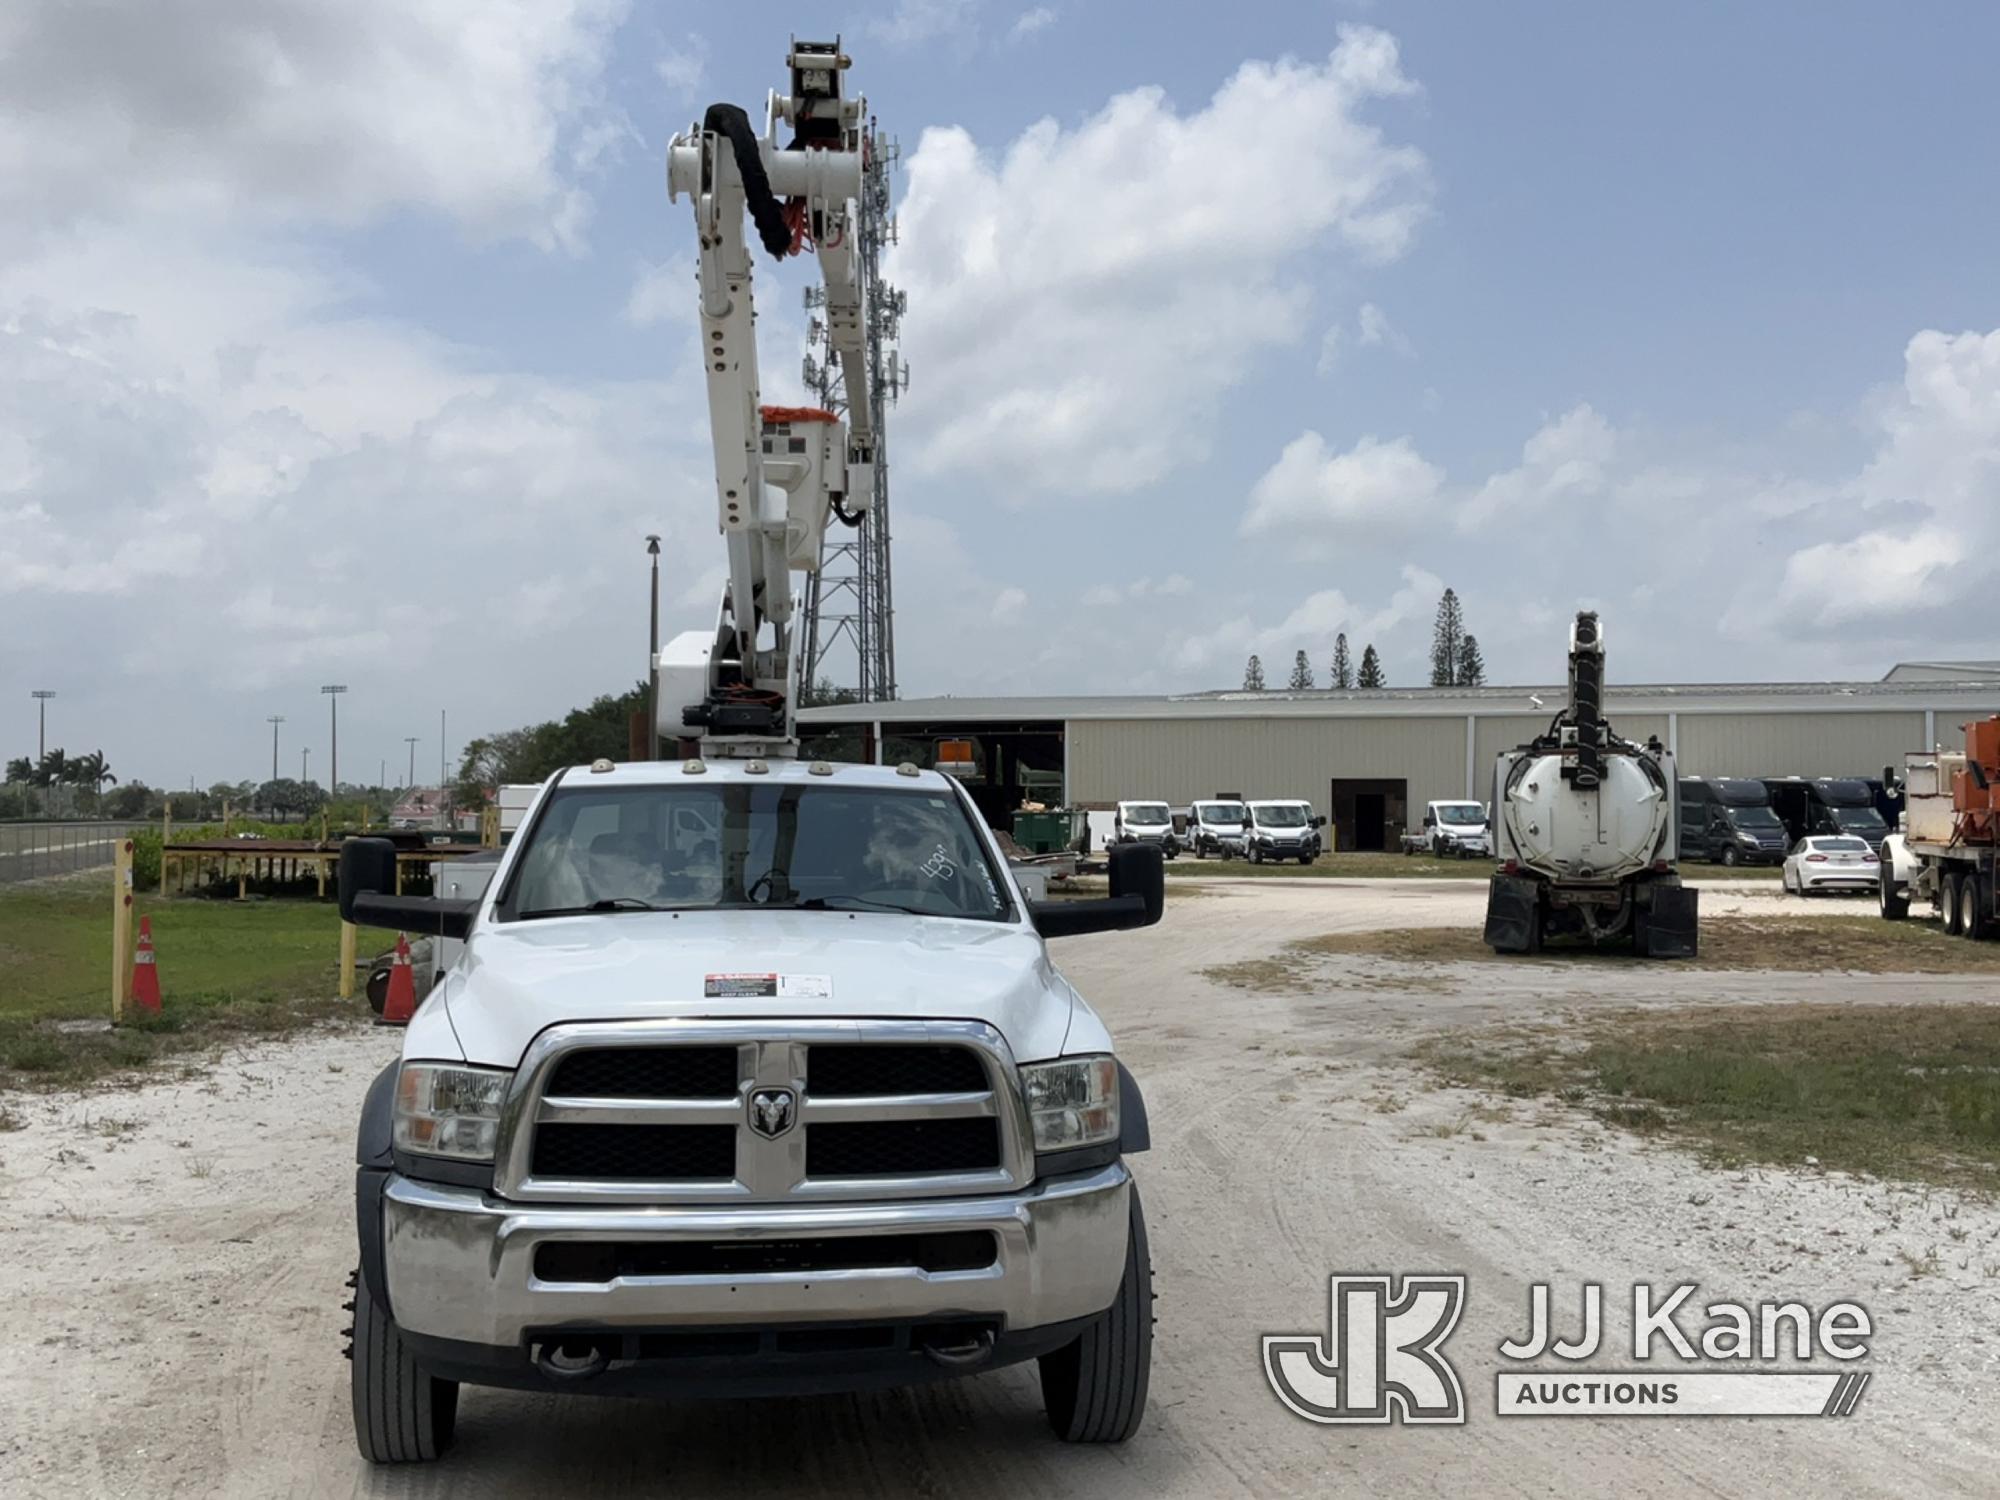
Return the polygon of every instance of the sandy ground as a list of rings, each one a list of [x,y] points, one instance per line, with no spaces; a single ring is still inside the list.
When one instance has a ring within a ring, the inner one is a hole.
[[[1479,886],[1398,881],[1336,887],[1232,884],[1174,906],[1159,929],[1063,942],[1057,958],[1105,1014],[1147,1092],[1156,1149],[1139,1160],[1162,1296],[1150,1414],[1141,1435],[1121,1449],[1066,1449],[1046,1435],[1031,1369],[866,1398],[672,1404],[466,1392],[457,1450],[427,1471],[373,1471],[354,1455],[340,1342],[342,1281],[352,1263],[351,1124],[366,1082],[397,1047],[393,1033],[341,1030],[235,1054],[205,1077],[17,1104],[26,1127],[0,1137],[0,1237],[9,1315],[0,1326],[0,1494],[11,1496],[473,1496],[684,1493],[1159,1496],[1345,1491],[1382,1495],[1992,1495],[2000,1456],[1991,1410],[2000,1360],[2000,1207],[1811,1175],[1719,1171],[1537,1103],[1502,1121],[1467,1124],[1473,1097],[1434,1090],[1402,1057],[1420,1036],[1451,1027],[1603,1005],[1845,998],[1854,1002],[1990,998],[1990,980],[1772,977],[1639,964],[1626,971],[1475,965],[1415,988],[1373,959],[1331,967],[1315,994],[1261,995],[1217,988],[1196,971],[1319,932],[1477,919]],[[1491,1409],[1497,1342],[1520,1331],[1531,1280],[1568,1290],[1591,1279],[1606,1284],[1608,1340],[1623,1343],[1630,1284],[1696,1281],[1714,1297],[1863,1301],[1876,1317],[1867,1401],[1847,1420],[1500,1420]],[[1470,1276],[1469,1309],[1447,1348],[1463,1375],[1472,1416],[1463,1428],[1316,1428],[1284,1412],[1261,1375],[1259,1334],[1323,1331],[1332,1271],[1453,1271]],[[1861,911],[1716,889],[1704,910]]]

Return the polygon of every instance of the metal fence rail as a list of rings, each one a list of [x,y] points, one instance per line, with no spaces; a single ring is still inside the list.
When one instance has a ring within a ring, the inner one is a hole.
[[[15,882],[111,865],[118,841],[146,824],[108,821],[77,821],[69,822],[0,822],[0,884]]]

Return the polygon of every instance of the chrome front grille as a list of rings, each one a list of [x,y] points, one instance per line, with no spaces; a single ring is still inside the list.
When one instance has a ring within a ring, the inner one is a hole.
[[[517,1073],[503,1117],[495,1191],[503,1198],[548,1202],[780,1202],[929,1197],[1018,1189],[1033,1178],[1030,1137],[1012,1056],[996,1029],[976,1022],[818,1021],[689,1021],[560,1025],[537,1037]]]

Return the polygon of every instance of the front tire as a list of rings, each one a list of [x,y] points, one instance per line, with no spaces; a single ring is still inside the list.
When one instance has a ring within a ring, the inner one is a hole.
[[[1733,847],[1726,847],[1722,850],[1720,862],[1724,867],[1733,868],[1739,863],[1738,850]]]
[[[1907,888],[1898,885],[1894,879],[1890,865],[1884,861],[1879,874],[1878,893],[1878,903],[1880,914],[1884,920],[1906,920],[1909,914],[1910,898]]]
[[[358,1272],[354,1280],[351,1387],[352,1412],[357,1445],[362,1456],[374,1465],[433,1461],[449,1448],[454,1435],[459,1383],[431,1377],[419,1366],[394,1323],[376,1303]]]
[[[1148,1394],[1154,1323],[1152,1273],[1145,1223],[1137,1183],[1131,1187],[1127,1260],[1117,1296],[1111,1307],[1072,1343],[1039,1358],[1039,1367],[1046,1414],[1052,1430],[1063,1442],[1118,1443],[1131,1437],[1142,1423]]]

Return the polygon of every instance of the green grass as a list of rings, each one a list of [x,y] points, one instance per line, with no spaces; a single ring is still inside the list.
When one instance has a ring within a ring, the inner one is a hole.
[[[1565,1024],[1560,1031],[1514,1029],[1428,1042],[1417,1053],[1447,1084],[1491,1089],[1515,1097],[1550,1096],[1584,1107],[1611,1125],[1685,1140],[1722,1162],[1761,1161],[1799,1167],[1812,1157],[1822,1168],[1991,1190],[2000,1183],[2000,1007],[1973,1004],[1881,1007],[1814,1004],[1626,1013]]]
[[[1932,924],[1886,922],[1875,916],[1774,918],[1729,916],[1702,920],[1699,957],[1664,965],[1669,969],[1910,974],[2000,973],[2000,943],[1975,943],[1948,937]],[[1276,993],[1310,993],[1321,987],[1344,957],[1383,958],[1427,972],[1436,964],[1496,964],[1517,967],[1602,966],[1628,972],[1635,961],[1628,944],[1601,949],[1551,946],[1538,956],[1497,954],[1485,944],[1479,926],[1393,928],[1292,940],[1269,956],[1205,968],[1202,975],[1232,987]]]
[[[281,1031],[337,1015],[361,1015],[361,1003],[336,1000],[339,916],[331,903],[140,898],[134,912],[151,916],[164,1004],[162,1015],[112,1030],[84,1024],[109,1018],[112,914],[109,872],[101,876],[0,887],[0,1084],[73,1083],[237,1035]]]

